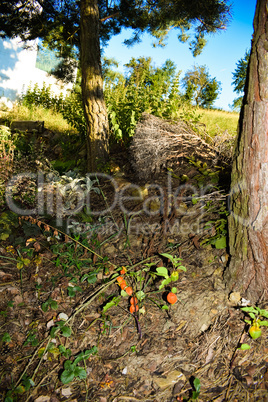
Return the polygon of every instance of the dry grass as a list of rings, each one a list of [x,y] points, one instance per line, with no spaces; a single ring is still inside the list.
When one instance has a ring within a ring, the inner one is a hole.
[[[45,122],[45,128],[52,131],[61,132],[75,131],[73,127],[66,121],[60,113],[58,113],[52,109],[46,109],[42,107],[32,106],[34,107],[30,108],[19,104],[16,104],[12,110],[8,112],[4,112],[0,117],[4,118],[9,121],[16,120],[40,120]]]

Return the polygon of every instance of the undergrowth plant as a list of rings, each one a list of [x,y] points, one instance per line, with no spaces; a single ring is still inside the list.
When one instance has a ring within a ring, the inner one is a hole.
[[[0,206],[4,205],[5,186],[12,173],[13,169],[14,155],[15,149],[16,147],[13,140],[11,136],[11,132],[9,128],[5,126],[0,126]]]
[[[261,327],[264,326],[268,327],[268,320],[263,320],[263,317],[264,318],[268,319],[268,312],[266,309],[262,309],[256,306],[249,306],[247,307],[241,307],[241,311],[242,311],[247,314],[250,318],[251,319],[245,319],[244,321],[249,325],[249,329],[248,332],[250,336],[253,340],[257,339],[261,336],[262,332]],[[249,345],[245,343],[240,346],[240,350],[245,350],[250,349],[250,345]]]
[[[44,359],[54,359],[63,358],[63,369],[59,377],[63,384],[67,384],[74,380],[85,380],[87,376],[87,370],[86,361],[98,353],[97,345],[73,356],[69,345],[74,335],[72,327],[75,321],[75,317],[91,304],[96,298],[105,297],[105,290],[117,283],[120,290],[112,299],[106,301],[102,310],[102,318],[104,325],[109,329],[107,314],[107,309],[120,304],[121,309],[128,311],[129,317],[135,320],[140,338],[142,333],[139,314],[146,314],[146,302],[153,303],[163,310],[170,309],[166,303],[173,304],[177,301],[176,288],[171,285],[179,279],[179,273],[186,270],[180,258],[164,253],[160,256],[166,264],[158,267],[156,262],[149,258],[132,266],[118,267],[97,252],[95,246],[85,237],[77,236],[73,237],[42,221],[32,217],[20,217],[19,221],[21,225],[25,222],[38,227],[43,233],[43,240],[49,237],[54,246],[53,252],[56,256],[55,266],[58,260],[63,267],[62,275],[68,277],[68,284],[67,293],[69,297],[79,296],[82,291],[80,300],[69,317],[60,310],[60,305],[52,296],[42,298],[42,289],[38,287],[38,295],[43,313],[55,312],[47,325],[49,333],[45,339],[40,339],[40,334],[34,325],[30,326],[24,342],[24,347],[34,347],[35,351],[30,359],[23,372],[16,382],[6,394],[5,402],[14,402],[17,395],[26,395],[29,390],[36,387],[35,378]],[[21,271],[24,266],[37,261],[41,248],[39,242],[36,238],[28,238],[24,247],[20,247],[20,253],[10,245],[10,261],[14,259],[14,264],[24,264],[18,267]],[[85,299],[83,295],[83,289],[79,284],[86,280],[90,284],[97,283],[97,274],[102,271],[101,282],[91,295]],[[39,360],[33,373],[32,364],[35,359]],[[4,338],[4,342],[9,342],[10,337],[8,333]],[[68,339],[68,343],[64,343],[63,339]],[[134,353],[132,347],[129,352]],[[170,294],[174,295],[169,299]]]

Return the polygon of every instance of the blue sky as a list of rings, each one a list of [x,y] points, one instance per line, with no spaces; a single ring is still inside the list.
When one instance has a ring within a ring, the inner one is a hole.
[[[104,50],[104,55],[109,58],[114,57],[120,64],[120,71],[124,71],[123,65],[127,63],[132,57],[151,57],[155,66],[161,66],[167,59],[171,59],[177,65],[177,69],[182,71],[182,75],[194,65],[207,65],[210,75],[222,83],[222,90],[214,105],[225,110],[230,110],[229,107],[237,95],[233,92],[232,79],[232,73],[235,70],[237,61],[244,56],[246,50],[250,49],[253,30],[253,21],[256,3],[256,0],[232,0],[232,19],[226,30],[207,37],[208,42],[201,55],[194,58],[187,44],[182,44],[178,41],[176,31],[170,33],[167,45],[163,48],[153,48],[152,44],[153,38],[148,35],[144,35],[141,43],[135,45],[129,48],[123,44],[124,39],[131,37],[131,31],[124,30],[121,34],[112,38],[107,46]]]

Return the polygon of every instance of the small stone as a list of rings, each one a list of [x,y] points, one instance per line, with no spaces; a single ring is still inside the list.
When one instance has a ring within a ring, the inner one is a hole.
[[[232,305],[236,305],[240,302],[241,298],[241,296],[240,292],[232,292],[229,296],[229,300]]]
[[[209,325],[205,323],[201,326],[200,330],[201,332],[205,332],[209,327]]]

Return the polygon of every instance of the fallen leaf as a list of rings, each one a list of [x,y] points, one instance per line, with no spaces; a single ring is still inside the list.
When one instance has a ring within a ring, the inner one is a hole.
[[[48,396],[44,396],[43,395],[39,396],[36,400],[35,398],[35,402],[48,402],[50,401],[50,397]]]
[[[196,249],[200,249],[199,238],[199,237],[193,234],[189,234],[189,237]]]
[[[67,397],[71,395],[72,393],[72,391],[70,387],[66,388],[62,388],[61,393],[63,396]]]

